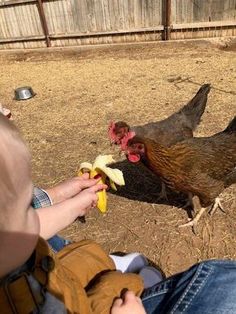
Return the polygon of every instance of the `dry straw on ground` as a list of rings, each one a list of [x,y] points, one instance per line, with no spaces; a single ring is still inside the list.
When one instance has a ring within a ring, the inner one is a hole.
[[[63,235],[74,240],[90,238],[102,244],[107,251],[141,251],[152,260],[160,265],[168,275],[184,269],[193,263],[208,258],[236,258],[235,248],[236,236],[235,226],[236,220],[235,185],[228,189],[222,195],[227,214],[218,211],[211,219],[206,214],[199,223],[199,232],[196,237],[190,229],[178,229],[178,225],[187,220],[187,212],[182,209],[183,199],[178,195],[171,195],[169,204],[162,204],[157,201],[160,185],[156,178],[148,175],[144,171],[129,164],[120,158],[117,149],[110,147],[107,135],[107,126],[110,120],[122,119],[131,124],[140,124],[150,121],[163,119],[178,109],[189,100],[203,83],[211,83],[212,87],[206,111],[196,134],[200,136],[212,134],[221,130],[236,113],[236,56],[233,47],[223,49],[203,41],[192,43],[181,43],[130,45],[91,49],[75,49],[23,52],[5,52],[0,54],[0,99],[3,104],[11,109],[16,123],[22,132],[32,152],[33,179],[35,183],[42,186],[47,186],[74,175],[78,164],[83,161],[93,161],[98,154],[112,153],[119,162],[117,166],[124,170],[127,185],[115,194],[109,194],[109,210],[104,216],[93,210],[89,216],[86,224],[75,223],[63,231]],[[12,99],[14,88],[24,85],[32,86],[37,96],[28,101],[18,102]]]

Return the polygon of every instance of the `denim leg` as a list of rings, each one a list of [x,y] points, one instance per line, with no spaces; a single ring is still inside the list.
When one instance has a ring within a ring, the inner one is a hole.
[[[142,299],[145,309],[148,314],[160,313],[211,314],[215,313],[220,314],[236,314],[236,262],[225,260],[209,260],[195,265],[185,272],[173,276],[151,288],[143,292]]]
[[[54,236],[47,241],[51,247],[54,252],[56,253],[62,249],[67,245],[72,242],[70,241],[65,239],[57,235]]]

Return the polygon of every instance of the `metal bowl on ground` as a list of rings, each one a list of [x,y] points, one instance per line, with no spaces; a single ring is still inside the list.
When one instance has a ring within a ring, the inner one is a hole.
[[[25,87],[20,87],[16,89],[15,90],[15,99],[18,100],[24,100],[29,99],[35,96],[36,94],[30,86],[23,86]]]

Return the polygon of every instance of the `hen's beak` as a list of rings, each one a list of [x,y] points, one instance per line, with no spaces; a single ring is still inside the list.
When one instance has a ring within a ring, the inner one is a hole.
[[[82,175],[85,172],[89,170],[89,174],[90,178],[94,178],[96,179],[99,175],[100,179],[97,184],[103,183],[101,184],[106,184],[106,178],[108,177],[109,179],[111,188],[116,191],[116,184],[119,185],[125,185],[125,184],[122,171],[108,167],[107,164],[114,162],[112,155],[99,155],[95,160],[94,164],[89,163],[85,162],[80,165],[78,175]],[[96,193],[98,197],[97,208],[104,214],[107,210],[107,194],[105,189],[104,189]]]

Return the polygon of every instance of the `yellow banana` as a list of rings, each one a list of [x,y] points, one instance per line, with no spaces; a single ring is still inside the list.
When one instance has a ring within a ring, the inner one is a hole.
[[[98,200],[97,204],[97,208],[103,213],[105,213],[107,209],[107,197],[106,190],[104,189],[102,190],[97,192]],[[98,184],[105,184],[106,179],[106,175],[101,171],[93,170],[91,170],[90,174],[90,178],[96,178],[97,175],[100,175],[101,177],[99,181],[98,180]]]
[[[125,181],[124,180],[122,171],[118,169],[113,169],[107,166],[107,164],[114,162],[114,161],[111,155],[98,155],[93,164],[86,162],[80,164],[78,176],[79,175],[81,175],[85,172],[89,172],[90,179],[91,178],[96,178],[96,176],[100,175],[101,177],[98,183],[103,183],[105,185],[106,181],[107,176],[109,179],[111,188],[116,191],[117,189],[115,184],[120,185],[125,185]],[[98,197],[97,208],[104,214],[107,210],[107,194],[105,189],[102,190],[98,192],[97,193]]]

